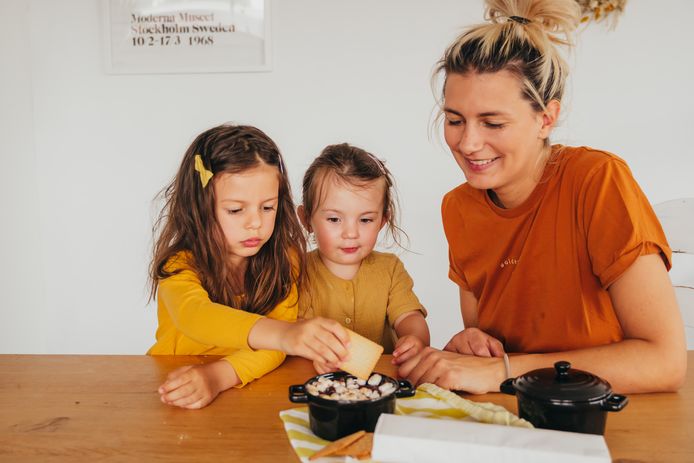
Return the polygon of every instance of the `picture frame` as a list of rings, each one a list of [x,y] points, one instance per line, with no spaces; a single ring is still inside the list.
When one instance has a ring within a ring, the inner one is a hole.
[[[271,0],[163,0],[103,0],[105,68],[107,74],[211,73],[218,72],[265,72],[271,70]]]

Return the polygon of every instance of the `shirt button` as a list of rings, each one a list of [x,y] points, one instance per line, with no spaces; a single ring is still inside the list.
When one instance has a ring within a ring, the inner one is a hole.
[[[352,318],[347,317],[346,319],[345,317],[345,322],[346,324],[350,324],[352,320],[350,319]]]

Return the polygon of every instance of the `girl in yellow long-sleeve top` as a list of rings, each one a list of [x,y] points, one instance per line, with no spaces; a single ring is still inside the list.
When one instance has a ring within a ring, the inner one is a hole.
[[[159,391],[162,402],[185,408],[200,408],[206,406],[221,392],[232,387],[240,387],[280,366],[286,354],[302,356],[312,360],[337,365],[347,357],[348,335],[338,323],[326,318],[297,322],[297,284],[305,248],[303,237],[294,209],[287,173],[277,146],[266,134],[254,127],[223,125],[208,130],[197,137],[187,151],[175,179],[163,192],[166,203],[154,228],[156,237],[150,272],[152,298],[157,297],[159,325],[155,343],[147,353],[153,355],[184,355],[213,354],[226,355],[223,359],[202,365],[182,367],[170,373]]]

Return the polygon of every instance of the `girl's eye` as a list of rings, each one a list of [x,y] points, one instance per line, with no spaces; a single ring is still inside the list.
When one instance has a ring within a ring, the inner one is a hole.
[[[371,218],[362,218],[361,221],[363,223],[371,223],[375,220]]]
[[[263,209],[266,212],[270,212],[275,210],[275,207],[273,206],[264,206]]]
[[[240,209],[227,209],[227,213],[231,215],[236,214],[242,211],[242,209],[238,208]]]
[[[339,218],[335,217],[328,217],[326,220],[329,222],[333,223],[337,223],[339,222]]]

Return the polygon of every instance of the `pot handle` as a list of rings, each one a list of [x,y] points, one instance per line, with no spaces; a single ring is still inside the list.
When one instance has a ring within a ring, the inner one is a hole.
[[[399,388],[395,393],[396,397],[401,398],[406,397],[410,397],[414,396],[416,391],[408,380],[398,380],[398,384]]]
[[[308,400],[305,389],[304,385],[293,385],[289,387],[289,401],[296,403],[306,403]]]
[[[606,411],[620,411],[628,404],[629,400],[627,396],[616,394],[611,395],[603,404],[601,408]]]
[[[513,382],[515,378],[509,378],[505,380],[500,384],[500,391],[503,393],[510,395],[515,395],[516,393],[515,387],[513,386]]]

